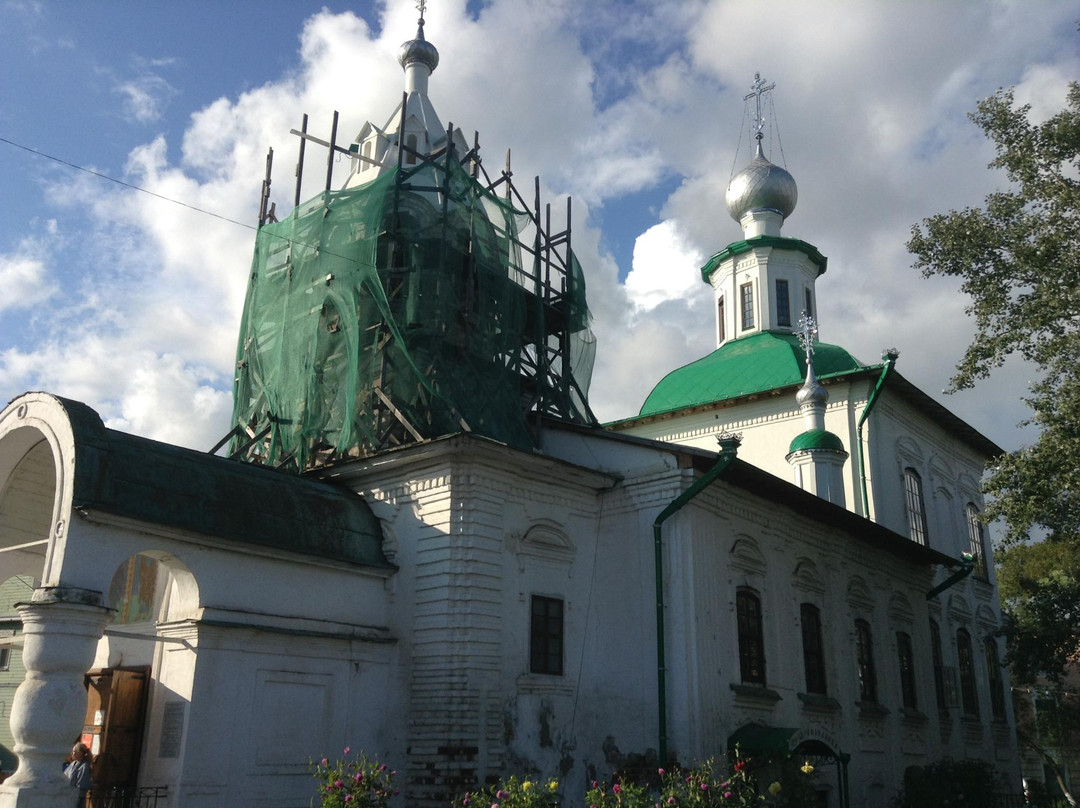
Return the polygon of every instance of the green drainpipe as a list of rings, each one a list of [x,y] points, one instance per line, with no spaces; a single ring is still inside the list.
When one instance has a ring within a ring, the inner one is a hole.
[[[884,384],[898,357],[898,350],[890,349],[883,353],[882,358],[884,365],[878,380],[857,423],[857,437],[861,492],[862,501],[865,517],[870,519],[867,485],[867,477],[864,457],[863,440],[863,428],[866,420],[877,401]]]
[[[663,587],[662,524],[696,496],[730,467],[736,458],[741,437],[724,435],[718,438],[721,447],[716,464],[682,493],[672,500],[657,517],[653,525],[656,610],[657,674],[659,730],[659,758],[662,765],[667,764],[666,661],[664,639],[664,596]]]
[[[930,600],[943,591],[958,583],[970,574],[974,568],[974,561],[973,556],[969,553],[962,553],[961,559],[961,564],[959,570],[934,588],[927,592],[926,599]]]

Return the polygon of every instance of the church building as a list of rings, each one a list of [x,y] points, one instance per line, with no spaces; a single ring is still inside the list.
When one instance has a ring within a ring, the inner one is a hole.
[[[788,757],[816,761],[812,784],[823,806],[885,808],[909,768],[949,757],[987,760],[1019,789],[1018,756],[1009,688],[994,633],[1001,623],[993,568],[980,521],[982,468],[1000,449],[901,376],[895,349],[869,365],[816,338],[817,285],[828,261],[811,243],[780,234],[797,201],[795,179],[761,152],[757,154],[730,184],[726,206],[743,231],[701,269],[714,291],[716,351],[660,379],[636,416],[601,426],[588,406],[593,350],[583,271],[573,254],[571,206],[554,214],[535,187],[519,191],[509,166],[489,174],[478,141],[440,119],[427,90],[440,58],[421,21],[398,55],[406,77],[401,103],[381,127],[368,122],[350,143],[315,138],[303,118],[293,210],[277,220],[268,168],[238,347],[232,429],[210,453],[185,449],[110,429],[88,405],[30,391],[0,410],[0,581],[9,581],[8,648],[21,683],[2,707],[18,769],[0,785],[0,808],[53,808],[71,797],[59,764],[80,734],[96,756],[94,783],[162,808],[302,808],[315,794],[308,761],[358,748],[396,768],[404,806],[444,806],[465,791],[509,775],[559,778],[563,804],[581,805],[588,782],[618,772],[722,756],[737,745],[768,772]],[[326,149],[326,186],[303,197],[304,149]],[[339,155],[350,172],[332,177]]]

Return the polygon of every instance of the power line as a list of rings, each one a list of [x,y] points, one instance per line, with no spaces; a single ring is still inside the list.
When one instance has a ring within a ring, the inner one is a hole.
[[[68,167],[114,183],[119,185],[189,209],[251,230],[258,230],[255,226],[233,219],[163,195],[150,190],[124,181],[24,145],[0,136],[0,141],[27,152],[53,161]]]

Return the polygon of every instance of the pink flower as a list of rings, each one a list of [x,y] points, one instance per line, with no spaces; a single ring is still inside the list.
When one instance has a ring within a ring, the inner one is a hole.
[[[593,780],[595,781],[592,781],[592,788],[595,788],[593,789],[599,788],[599,784],[598,781]],[[595,808],[592,806],[590,806],[590,808]]]
[[[320,765],[326,767],[328,764],[327,758],[323,757],[320,762]]]
[[[616,783],[612,788],[613,793],[617,795],[621,793],[622,790],[620,785]]]
[[[507,799],[508,793],[500,789],[496,793],[497,799],[502,800]]]
[[[499,808],[499,807],[498,803],[492,803],[490,807],[491,808]]]
[[[351,794],[347,794],[344,799],[344,803],[349,803],[353,801],[353,797]]]
[[[709,788],[708,787],[707,783],[703,782],[702,782],[700,786],[701,790],[706,790]]]
[[[674,797],[670,796],[667,800],[667,804],[670,805],[674,805],[676,801]]]
[[[387,769],[387,765],[386,764],[382,764],[381,766],[380,764],[379,771],[381,772],[386,770]]]
[[[344,784],[342,780],[339,779],[334,781],[334,787],[337,788],[342,788]]]
[[[658,774],[663,777],[666,773],[664,769],[665,768],[658,768]]]
[[[347,755],[351,752],[351,747],[347,746],[343,749],[343,754]]]
[[[730,799],[732,796],[732,792],[728,791],[725,791],[723,797],[724,795],[724,799]]]
[[[465,807],[466,806],[470,804],[470,800],[468,795],[464,795],[462,803]]]

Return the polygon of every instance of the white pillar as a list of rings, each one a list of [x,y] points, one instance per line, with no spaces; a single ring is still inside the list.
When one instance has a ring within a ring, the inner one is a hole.
[[[87,705],[84,675],[93,661],[97,644],[112,616],[112,610],[103,607],[101,592],[58,586],[36,589],[30,602],[15,605],[23,621],[24,643],[22,656],[27,676],[14,695],[10,722],[19,764],[15,773],[0,786],[0,808],[63,808],[75,805],[76,793],[62,773],[62,762],[81,733]]]

